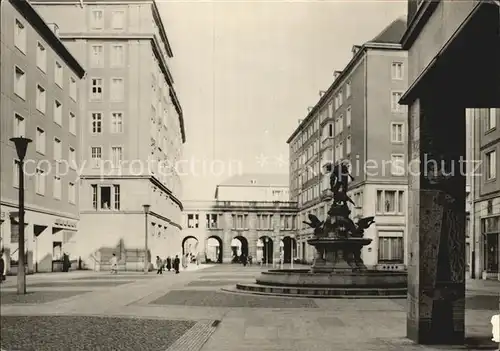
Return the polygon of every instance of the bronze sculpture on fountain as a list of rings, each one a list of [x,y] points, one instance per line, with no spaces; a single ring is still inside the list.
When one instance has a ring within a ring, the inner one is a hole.
[[[375,222],[373,216],[361,218],[355,224],[350,217],[351,212],[347,203],[355,205],[351,198],[347,195],[349,180],[353,181],[354,177],[349,172],[348,165],[344,162],[340,162],[331,169],[330,180],[330,189],[333,194],[333,200],[326,219],[322,221],[315,216],[310,214],[308,217],[310,222],[303,222],[314,229],[314,239],[310,239],[308,243],[316,247],[317,251],[317,256],[312,269],[318,271],[331,271],[351,269],[360,270],[366,269],[361,258],[361,251],[362,247],[369,244],[373,240],[369,239],[364,239],[364,231],[370,227]]]

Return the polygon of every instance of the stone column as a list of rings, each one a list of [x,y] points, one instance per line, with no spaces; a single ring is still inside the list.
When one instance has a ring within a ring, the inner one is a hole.
[[[429,97],[417,100],[410,106],[409,121],[409,216],[409,231],[407,337],[420,344],[464,344],[465,285],[465,172],[460,170],[466,166],[459,158],[465,154],[465,108],[458,106],[457,101],[444,101],[443,94],[437,94],[431,87]]]

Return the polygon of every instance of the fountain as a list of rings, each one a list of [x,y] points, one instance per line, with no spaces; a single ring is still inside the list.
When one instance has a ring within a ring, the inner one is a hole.
[[[236,291],[249,293],[269,295],[279,295],[301,297],[325,297],[336,298],[343,297],[358,298],[367,297],[406,298],[407,288],[407,272],[370,270],[365,266],[361,257],[362,248],[370,244],[372,239],[364,237],[364,231],[374,223],[374,217],[361,218],[355,224],[351,218],[348,203],[355,204],[347,195],[349,179],[354,180],[349,171],[348,166],[344,163],[340,163],[331,170],[330,187],[333,194],[333,202],[329,210],[326,220],[322,221],[312,214],[308,216],[310,222],[303,222],[314,229],[314,238],[308,239],[308,244],[314,246],[316,251],[316,256],[310,269],[293,269],[271,270],[261,273],[254,284],[236,284]]]

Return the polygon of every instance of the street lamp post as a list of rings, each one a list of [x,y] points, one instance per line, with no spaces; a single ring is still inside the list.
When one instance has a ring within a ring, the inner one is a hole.
[[[143,205],[145,217],[145,247],[144,266],[144,273],[147,274],[149,270],[148,250],[148,214],[150,209],[150,205],[149,204],[145,204]]]
[[[16,137],[10,139],[15,145],[19,161],[18,165],[19,181],[19,214],[18,255],[17,289],[17,294],[26,294],[26,283],[25,260],[25,222],[24,199],[24,161],[28,145],[33,140],[23,137]]]

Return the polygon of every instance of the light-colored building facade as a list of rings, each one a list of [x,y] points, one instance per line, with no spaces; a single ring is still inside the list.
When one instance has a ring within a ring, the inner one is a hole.
[[[10,274],[17,270],[19,234],[18,190],[19,182],[18,163],[16,150],[9,138],[23,136],[32,140],[28,147],[25,162],[25,243],[29,272],[51,272],[54,261],[60,260],[65,246],[77,234],[79,218],[79,195],[76,162],[82,151],[80,147],[80,117],[78,93],[81,79],[85,72],[54,32],[55,26],[46,24],[29,3],[23,0],[1,1],[0,9],[1,23],[0,43],[1,57],[0,65],[1,73],[0,104],[1,108],[0,147],[1,209],[0,223],[1,245],[5,250],[5,261]]]
[[[361,46],[354,45],[352,58],[343,71],[335,71],[333,83],[326,92],[322,92],[320,99],[288,140],[290,147],[290,188],[291,200],[299,203],[300,223],[307,219],[308,214],[313,214],[324,220],[331,203],[329,176],[326,166],[343,160],[351,163],[351,172],[356,179],[350,184],[348,193],[357,206],[351,208],[353,220],[365,216],[375,216],[376,223],[365,232],[365,237],[373,239],[372,243],[363,249],[362,253],[365,264],[380,269],[404,269],[406,258],[405,238],[406,232],[406,202],[407,182],[404,165],[407,150],[405,109],[398,105],[398,101],[407,87],[407,53],[401,49],[399,42],[407,23],[400,18],[385,28],[377,37]],[[305,241],[312,236],[312,229],[301,223],[298,245],[298,256],[310,262],[314,256],[314,250]]]
[[[102,269],[108,264],[113,251],[118,257],[122,269],[139,270],[143,268],[145,227],[143,204],[149,204],[148,229],[150,256],[174,254],[173,248],[180,239],[182,204],[180,200],[181,183],[174,166],[179,159],[185,138],[182,110],[174,88],[174,82],[169,68],[173,55],[155,0],[126,1],[53,1],[37,0],[32,2],[46,20],[58,22],[61,38],[87,69],[86,83],[80,94],[82,121],[81,134],[82,156],[81,179],[81,221],[78,241],[70,254],[82,258],[89,268]]]
[[[297,247],[295,238],[297,233],[297,203],[288,200],[288,174],[240,174],[232,177],[216,186],[215,201],[184,201],[185,207],[183,217],[183,239],[180,246],[183,253],[196,253],[202,261],[223,262],[232,262],[235,257],[241,254],[250,255],[257,261],[263,260],[268,265],[278,262],[281,256],[286,263],[290,262],[293,257],[297,257]]]
[[[241,252],[254,258],[254,262],[259,261],[263,258],[265,263],[270,264],[276,263],[280,258],[280,252],[283,252],[284,263],[288,263],[292,257],[296,257],[297,207],[296,202],[268,201],[188,201],[184,202],[183,240],[181,246],[184,253],[198,254],[202,261],[222,262],[226,263],[234,261],[232,246],[238,246]],[[193,245],[185,245],[191,237],[197,243]],[[283,247],[279,244],[283,240]]]
[[[232,177],[220,184],[216,186],[215,200],[224,201],[276,201],[285,202],[289,201],[289,179],[288,174],[240,174]]]
[[[474,254],[477,258],[473,267],[475,278],[482,279],[500,279],[500,180],[500,132],[498,128],[500,121],[500,108],[483,108],[481,109],[470,109],[470,115],[473,119],[474,127],[473,131],[474,145],[473,158],[476,168],[473,179],[474,195],[474,206],[472,212],[473,217],[473,238],[466,238],[474,242]]]

